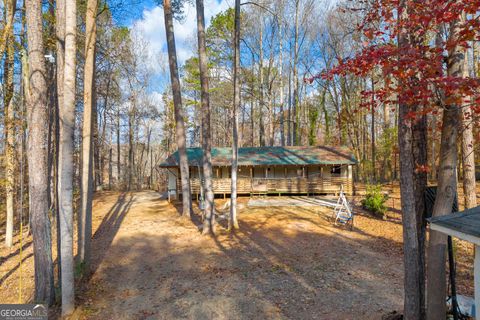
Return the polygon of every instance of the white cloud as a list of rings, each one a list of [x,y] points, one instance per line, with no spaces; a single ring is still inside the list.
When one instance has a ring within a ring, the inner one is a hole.
[[[167,49],[165,32],[163,8],[159,7],[144,11],[141,19],[135,21],[132,26],[132,29],[140,34],[142,38],[148,41],[151,54],[164,54],[167,62],[166,53]],[[196,10],[194,5],[190,4],[186,4],[185,9],[185,18],[183,22],[174,21],[174,27],[176,42],[177,55],[180,65],[193,54],[196,49]],[[228,8],[233,6],[233,0],[205,0],[205,16],[207,28],[212,17]]]

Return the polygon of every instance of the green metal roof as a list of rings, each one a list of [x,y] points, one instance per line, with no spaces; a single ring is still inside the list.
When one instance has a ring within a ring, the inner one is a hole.
[[[253,147],[239,148],[238,153],[238,166],[265,166],[282,165],[280,166],[291,165],[301,166],[310,165],[325,165],[332,164],[336,165],[347,164],[356,164],[357,162],[355,158],[349,149],[345,147],[319,146],[298,146],[286,147],[275,146],[271,147]],[[212,148],[212,166],[231,166],[232,148]],[[187,148],[187,154],[189,162],[189,166],[197,167],[202,165],[203,148]],[[160,167],[177,167],[179,162],[178,151],[168,157],[164,162],[160,164]]]

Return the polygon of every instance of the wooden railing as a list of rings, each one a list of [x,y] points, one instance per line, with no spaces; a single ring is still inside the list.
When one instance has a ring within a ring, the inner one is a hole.
[[[351,179],[339,177],[323,178],[316,177],[312,178],[237,178],[237,194],[271,194],[294,193],[303,193],[308,194],[319,193],[334,194],[339,193],[342,188],[346,194],[353,194],[353,184]],[[212,181],[214,192],[216,194],[229,194],[231,191],[231,179],[227,178],[214,178]],[[195,178],[190,180],[191,184],[191,190],[192,194],[200,194],[200,180]],[[180,180],[177,180],[177,186],[181,185]]]

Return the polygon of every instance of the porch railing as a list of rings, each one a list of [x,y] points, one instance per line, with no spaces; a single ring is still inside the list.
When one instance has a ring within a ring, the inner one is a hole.
[[[319,193],[334,194],[339,192],[342,187],[346,194],[353,194],[353,184],[351,179],[340,177],[321,178],[319,177],[308,177],[304,178],[237,178],[237,193],[242,194],[263,194],[302,193],[308,194]],[[219,194],[229,194],[231,191],[231,178],[212,178],[214,193]],[[192,194],[200,194],[200,179],[193,177],[190,181]],[[177,180],[177,186],[181,185],[180,180]],[[178,192],[182,193],[179,187]]]

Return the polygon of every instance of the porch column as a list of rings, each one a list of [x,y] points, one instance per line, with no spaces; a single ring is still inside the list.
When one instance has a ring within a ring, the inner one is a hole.
[[[475,319],[480,319],[480,245],[475,245],[474,251],[475,249],[474,270],[474,277],[475,297]]]

